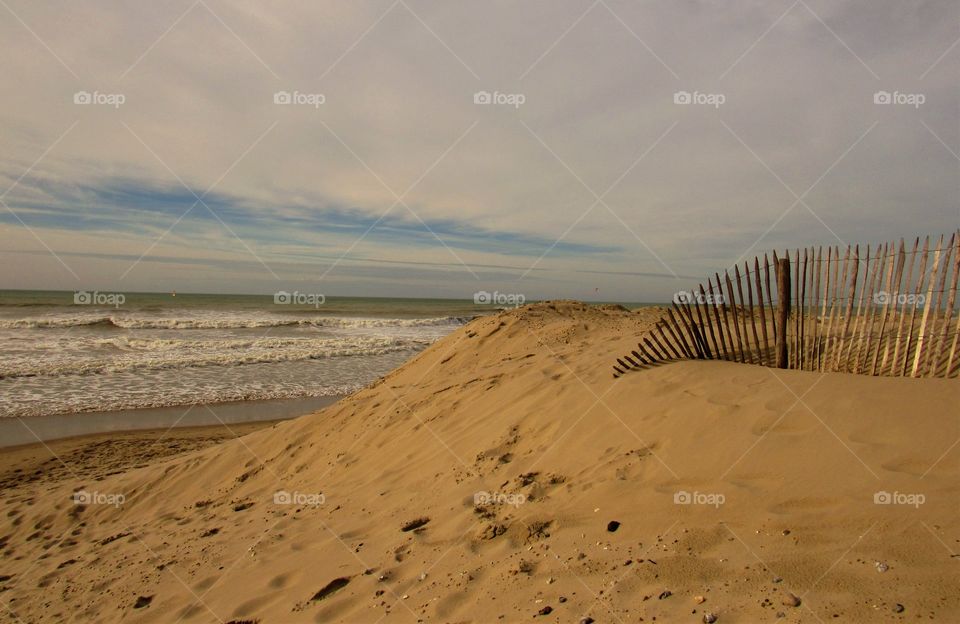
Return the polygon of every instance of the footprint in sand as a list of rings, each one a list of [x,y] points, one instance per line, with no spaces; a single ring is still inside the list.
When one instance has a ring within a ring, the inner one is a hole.
[[[281,589],[287,585],[293,573],[285,573],[274,577],[269,581],[268,586],[272,589]]]
[[[783,514],[787,514],[796,512],[813,511],[822,511],[837,507],[845,503],[844,499],[837,498],[827,498],[809,497],[807,498],[797,498],[787,500],[769,507],[770,513]]]
[[[426,524],[430,522],[430,518],[426,517],[422,517],[410,521],[403,524],[400,531],[407,532],[421,530]]]
[[[310,598],[310,602],[314,602],[326,599],[348,585],[350,581],[349,577],[340,577],[331,581],[317,592]]]
[[[928,458],[926,459],[915,457],[901,457],[880,465],[882,469],[892,472],[906,474],[918,477],[924,476],[930,468],[932,463]]]

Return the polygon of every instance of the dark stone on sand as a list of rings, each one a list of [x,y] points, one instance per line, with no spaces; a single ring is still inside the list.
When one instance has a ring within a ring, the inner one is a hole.
[[[548,615],[553,611],[552,607],[548,606],[545,606],[539,610],[538,613],[540,615]]]
[[[661,600],[665,599],[671,596],[672,596],[672,592],[669,590],[665,590],[659,594],[658,599]]]
[[[616,532],[622,524],[619,521],[613,520],[608,523],[607,527],[607,531],[610,532]]]
[[[592,617],[586,616],[579,621],[579,624],[593,624],[595,621]]]
[[[895,613],[902,613],[905,609],[904,605],[897,603],[894,608]]]
[[[148,596],[139,596],[136,601],[133,607],[135,609],[139,609],[144,608],[150,605],[153,599],[153,595]]]

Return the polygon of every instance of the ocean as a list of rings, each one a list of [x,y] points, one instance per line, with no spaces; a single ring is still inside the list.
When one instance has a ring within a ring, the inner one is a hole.
[[[275,301],[275,296],[150,293],[109,293],[0,290],[0,417],[25,417],[249,400],[336,396],[353,392],[380,377],[474,317],[495,312],[497,308],[468,301],[424,299],[352,298],[330,297],[321,302],[294,295]]]

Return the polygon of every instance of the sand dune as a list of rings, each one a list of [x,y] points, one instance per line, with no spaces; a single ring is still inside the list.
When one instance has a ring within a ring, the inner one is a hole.
[[[659,314],[562,302],[539,304],[475,320],[378,382],[323,411],[211,447],[96,480],[68,479],[51,488],[28,487],[5,489],[2,504],[0,614],[10,622],[508,622],[527,621],[580,622],[815,622],[960,621],[958,496],[960,488],[960,385],[955,380],[884,378],[778,370],[721,362],[680,362],[612,379],[611,359],[630,349]],[[75,490],[90,504],[74,504]]]

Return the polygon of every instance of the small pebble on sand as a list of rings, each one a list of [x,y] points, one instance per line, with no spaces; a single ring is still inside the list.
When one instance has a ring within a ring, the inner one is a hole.
[[[800,606],[801,602],[800,598],[794,594],[789,592],[783,597],[782,604],[786,606],[796,607]]]

